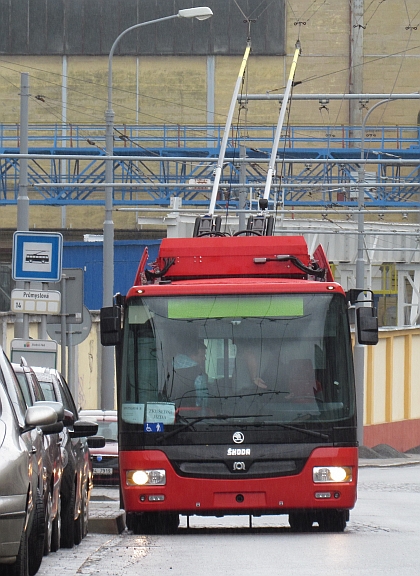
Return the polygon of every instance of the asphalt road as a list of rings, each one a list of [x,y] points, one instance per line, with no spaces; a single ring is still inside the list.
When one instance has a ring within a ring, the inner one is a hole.
[[[318,576],[332,574],[343,576],[417,576],[420,570],[420,533],[418,521],[420,514],[420,465],[394,466],[390,460],[382,467],[379,461],[360,469],[359,496],[346,531],[341,534],[320,533],[315,528],[312,533],[294,534],[288,526],[287,516],[272,516],[253,519],[253,528],[249,528],[248,517],[203,518],[196,517],[190,518],[190,528],[186,529],[186,519],[181,516],[181,526],[176,535],[166,536],[136,536],[127,531],[115,535],[90,533],[83,542],[72,550],[61,550],[43,559],[39,576],[50,576],[54,571],[64,575],[151,576],[166,574],[173,576],[224,576],[229,573],[244,576],[276,576],[281,575]],[[104,491],[95,491],[102,500],[93,500],[92,507],[103,506],[118,508],[118,500],[104,500]]]

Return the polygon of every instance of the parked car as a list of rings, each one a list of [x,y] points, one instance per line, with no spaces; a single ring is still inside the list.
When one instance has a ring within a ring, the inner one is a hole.
[[[53,427],[57,422],[57,412],[49,405],[34,405],[27,409],[11,365],[1,346],[0,349],[0,544],[0,554],[1,574],[7,573],[13,576],[33,576],[39,568],[35,562],[41,562],[44,542],[45,519],[42,495],[43,483],[43,473],[42,460],[37,444],[37,437],[41,434],[40,427],[45,426]]]
[[[47,400],[62,402],[65,410],[64,425],[62,441],[62,452],[64,469],[61,484],[61,532],[60,545],[65,548],[72,548],[75,544],[79,544],[88,532],[88,509],[93,480],[92,465],[89,452],[87,437],[91,437],[97,434],[98,426],[95,422],[79,420],[78,412],[72,396],[67,384],[61,373],[54,369],[38,367],[32,367],[36,375]],[[88,439],[92,446],[105,444],[103,438],[98,437]]]
[[[61,505],[61,498],[60,491],[63,468],[61,446],[61,438],[59,434],[63,429],[64,409],[61,402],[46,402],[44,394],[36,376],[32,368],[28,366],[23,357],[20,364],[12,363],[26,406],[29,407],[41,402],[46,403],[56,410],[58,419],[62,423],[55,434],[42,427],[43,435],[39,439],[41,446],[43,466],[45,471],[43,479],[44,483],[43,493],[45,524],[44,555],[48,555],[52,551],[57,551],[60,545]]]
[[[100,485],[104,486],[115,485],[119,485],[119,470],[118,447],[118,433],[117,410],[80,410],[79,416],[85,420],[91,420],[98,423],[98,434],[105,438],[105,446],[101,448],[91,448],[90,451],[92,459],[94,485]]]

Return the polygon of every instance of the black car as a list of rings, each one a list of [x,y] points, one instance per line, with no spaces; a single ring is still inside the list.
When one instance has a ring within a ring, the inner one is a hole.
[[[51,551],[57,551],[60,545],[61,502],[60,490],[63,471],[61,441],[59,433],[63,428],[64,409],[61,402],[46,402],[57,411],[58,418],[61,423],[61,430],[57,429],[56,433],[45,434],[46,428],[41,429],[44,433],[40,438],[43,464],[44,470],[43,485],[45,520],[44,554],[48,555]],[[20,364],[11,363],[15,373],[27,407],[40,402],[46,403],[44,393],[33,370],[28,365],[23,357]]]
[[[88,532],[88,509],[93,480],[92,465],[90,457],[87,438],[97,434],[98,426],[96,422],[86,422],[79,420],[77,409],[70,391],[64,378],[57,370],[48,368],[32,367],[43,391],[46,400],[57,401],[63,404],[65,411],[63,435],[62,441],[63,473],[61,484],[61,534],[60,545],[65,548],[72,548],[74,544],[79,544]],[[104,439],[100,437],[88,439],[92,445],[104,445]]]

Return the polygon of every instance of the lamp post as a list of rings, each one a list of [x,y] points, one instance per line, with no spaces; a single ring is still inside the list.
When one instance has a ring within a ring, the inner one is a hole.
[[[206,20],[214,14],[209,7],[197,7],[186,9],[181,9],[176,14],[136,24],[124,30],[115,40],[109,53],[108,66],[108,96],[107,109],[105,113],[106,133],[105,186],[105,218],[103,226],[103,307],[113,306],[114,286],[114,236],[113,207],[113,161],[111,157],[114,151],[113,139],[114,121],[114,112],[112,108],[112,61],[115,50],[121,38],[131,31],[141,27],[176,18],[195,18],[199,20]],[[102,347],[102,370],[101,405],[102,409],[110,409],[114,407],[114,353],[112,347]]]
[[[364,281],[365,269],[364,250],[364,194],[365,172],[365,166],[362,162],[358,171],[358,234],[356,266],[356,289],[361,290],[365,290]],[[357,438],[360,446],[363,445],[364,396],[364,346],[358,342],[356,329],[356,336],[354,350],[355,379],[357,396],[357,414],[358,418],[357,427]],[[391,99],[386,99],[378,102],[368,111],[362,122],[361,135],[361,142],[360,159],[364,160],[365,131],[367,121],[371,113],[378,107],[383,104],[391,101]],[[356,307],[364,305],[357,303]]]

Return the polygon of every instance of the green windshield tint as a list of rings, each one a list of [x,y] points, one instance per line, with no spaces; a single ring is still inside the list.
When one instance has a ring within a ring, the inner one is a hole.
[[[250,317],[290,317],[303,316],[303,298],[299,297],[285,298],[254,297],[250,298],[245,296],[237,299],[229,298],[220,298],[215,299],[207,297],[203,298],[198,297],[190,298],[175,298],[168,301],[168,318],[174,319],[201,318],[232,318],[239,317],[243,318]]]

